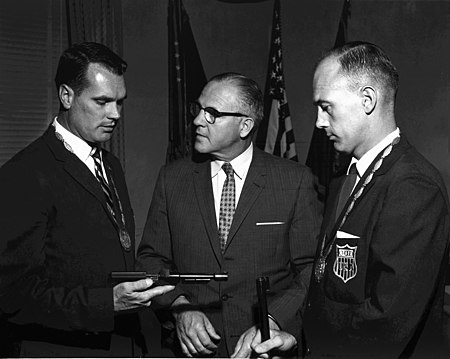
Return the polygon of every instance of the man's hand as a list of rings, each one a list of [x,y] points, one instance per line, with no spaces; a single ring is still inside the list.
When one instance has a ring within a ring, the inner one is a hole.
[[[252,351],[251,345],[258,336],[260,342],[260,332],[255,325],[251,327],[241,335],[235,347],[235,349],[230,358],[250,358]]]
[[[151,300],[155,297],[166,293],[174,289],[175,287],[171,285],[158,286],[151,288],[153,281],[148,278],[132,282],[123,282],[113,287],[114,309],[115,312],[140,308],[150,306]]]
[[[207,317],[203,312],[196,310],[191,310],[177,309],[177,306],[181,307],[190,303],[183,297],[179,297],[172,306],[174,310],[174,316],[176,323],[177,334],[183,354],[189,357],[201,355],[212,355],[217,348],[216,343],[221,339]]]
[[[258,355],[261,354],[261,357],[267,358],[268,356],[266,353],[272,349],[276,349],[282,351],[292,349],[296,344],[296,338],[289,334],[290,333],[280,331],[278,326],[274,320],[269,319],[270,339],[264,342],[264,346],[260,348],[261,340],[261,334],[259,329],[255,326],[250,328],[242,334],[237,343],[234,351],[231,357],[234,358],[250,358],[254,350]],[[286,342],[281,343],[278,341],[273,341],[275,337],[279,337],[281,332],[283,335],[283,339],[286,339]],[[293,339],[293,344],[288,340]],[[256,347],[260,351],[255,351]],[[268,349],[264,351],[267,347]]]
[[[270,358],[279,358],[284,356],[282,353],[292,350],[297,344],[295,337],[288,333],[283,331],[275,330],[270,330],[270,339],[260,344],[260,336],[258,330],[258,336],[255,337],[256,340],[253,341],[251,345],[253,350],[258,356],[258,358],[269,358],[269,351],[272,351],[272,354],[278,353],[281,356],[274,355],[270,355]]]

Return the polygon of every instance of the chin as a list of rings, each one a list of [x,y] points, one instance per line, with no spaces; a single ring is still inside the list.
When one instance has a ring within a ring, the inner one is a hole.
[[[198,141],[196,141],[194,147],[195,150],[200,153],[208,153],[208,148],[206,146],[202,146]]]
[[[103,143],[109,141],[112,137],[112,133],[104,133],[103,135],[98,137],[96,140],[97,143]]]
[[[339,152],[343,152],[344,150],[343,146],[342,144],[338,142],[334,142],[334,144],[333,145],[335,150]]]
[[[334,146],[334,149],[341,154],[351,154],[351,150],[350,152],[349,150],[344,148],[341,146]]]

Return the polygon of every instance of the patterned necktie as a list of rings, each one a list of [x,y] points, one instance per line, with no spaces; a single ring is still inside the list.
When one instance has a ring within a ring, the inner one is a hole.
[[[108,208],[113,215],[114,215],[114,210],[112,198],[111,191],[110,187],[104,176],[101,163],[101,158],[100,153],[101,149],[99,147],[95,147],[92,152],[91,155],[94,160],[95,166],[95,175],[97,179],[101,185],[103,192],[105,196]]]
[[[220,245],[222,253],[224,252],[226,245],[228,235],[231,225],[235,209],[235,185],[234,172],[232,167],[230,163],[227,162],[222,165],[222,169],[223,169],[227,176],[223,186],[220,204],[219,227],[219,231]]]
[[[353,163],[350,168],[348,174],[347,174],[340,191],[338,205],[337,204],[336,215],[336,219],[338,218],[342,211],[344,206],[352,192],[357,179],[358,174],[357,172],[356,163]]]

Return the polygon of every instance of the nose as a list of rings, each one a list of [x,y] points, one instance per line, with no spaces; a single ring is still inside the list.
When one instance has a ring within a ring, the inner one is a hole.
[[[110,105],[108,113],[108,118],[112,119],[116,121],[120,119],[121,115],[121,113],[122,105],[115,102],[111,102]]]
[[[193,122],[194,125],[198,127],[199,126],[204,126],[206,122],[204,115],[202,113],[203,110],[200,110],[200,111],[194,119]]]
[[[316,124],[315,124],[318,129],[323,129],[329,126],[329,122],[328,121],[323,114],[322,115],[320,110],[318,110],[316,121]]]

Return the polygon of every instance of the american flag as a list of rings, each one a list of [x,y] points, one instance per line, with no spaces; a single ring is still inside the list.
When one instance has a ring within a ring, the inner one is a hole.
[[[294,134],[286,95],[283,71],[282,58],[281,32],[280,11],[280,0],[275,0],[274,5],[271,45],[265,95],[265,103],[264,120],[258,133],[257,143],[258,147],[262,148],[267,152],[282,157],[298,161],[296,151]]]
[[[319,184],[319,191],[323,198],[327,198],[329,184],[335,173],[339,171],[340,168],[345,168],[349,165],[351,157],[343,154],[339,154],[334,148],[333,144],[328,138],[324,130],[315,127],[313,133],[306,162],[306,165],[311,168],[313,174],[317,176]],[[348,20],[350,16],[350,0],[344,0],[334,47],[343,46],[347,40]]]
[[[188,15],[183,5],[182,0],[169,0],[168,8],[169,52],[169,142],[167,151],[166,162],[170,162],[180,158],[193,156],[192,141],[192,118],[188,110],[189,102],[196,100],[207,81],[199,53],[190,24]]]

